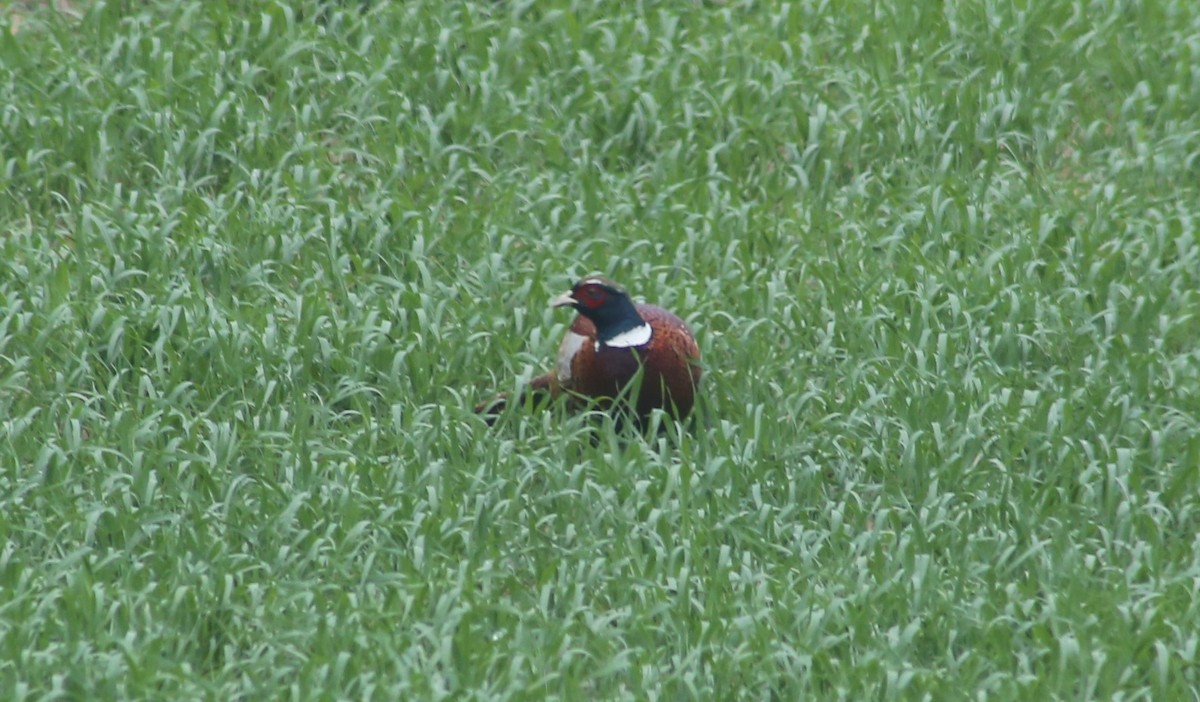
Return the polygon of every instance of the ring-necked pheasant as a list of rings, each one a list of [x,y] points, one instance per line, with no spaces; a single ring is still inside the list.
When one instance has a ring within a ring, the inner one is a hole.
[[[628,398],[640,424],[656,409],[663,409],[678,419],[685,418],[692,410],[702,370],[699,364],[700,352],[692,332],[680,318],[664,309],[650,304],[635,304],[623,288],[607,278],[592,276],[580,280],[570,291],[555,298],[550,304],[555,307],[571,307],[579,312],[559,348],[555,369],[533,379],[525,393],[555,397],[565,394],[577,405],[595,401],[600,408],[611,409],[614,398],[621,397],[641,369],[641,381],[635,396]],[[503,395],[478,405],[474,409],[492,423],[507,404],[507,397]]]

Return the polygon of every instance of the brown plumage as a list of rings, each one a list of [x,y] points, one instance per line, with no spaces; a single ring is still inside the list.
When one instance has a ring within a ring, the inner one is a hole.
[[[551,303],[555,306],[571,306],[580,312],[559,347],[556,369],[533,379],[525,392],[537,396],[568,396],[573,406],[585,406],[593,401],[600,409],[611,410],[614,399],[634,390],[629,387],[642,368],[641,380],[632,409],[640,424],[656,409],[663,409],[677,419],[686,418],[693,409],[697,387],[702,375],[699,350],[691,330],[679,317],[657,306],[646,304],[634,304],[619,285],[602,277],[587,277]],[[491,423],[508,402],[504,395],[477,405],[475,411],[484,415]]]

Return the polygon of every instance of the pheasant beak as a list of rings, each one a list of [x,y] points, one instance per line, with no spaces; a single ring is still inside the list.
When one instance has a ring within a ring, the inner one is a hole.
[[[568,291],[556,297],[551,301],[550,306],[555,308],[559,307],[576,305],[579,302],[572,296],[572,292]]]

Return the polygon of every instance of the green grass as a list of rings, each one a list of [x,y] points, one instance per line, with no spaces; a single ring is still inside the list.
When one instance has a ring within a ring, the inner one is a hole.
[[[253,3],[201,1],[80,3],[78,18],[22,2],[0,18],[0,699],[828,700],[1200,700],[1200,57],[1200,6],[1187,0],[918,3],[639,3],[541,2]],[[559,411],[514,410],[491,430],[469,408],[547,367],[570,318],[545,304],[579,275],[601,271],[690,320],[706,357],[705,428],[634,437]]]

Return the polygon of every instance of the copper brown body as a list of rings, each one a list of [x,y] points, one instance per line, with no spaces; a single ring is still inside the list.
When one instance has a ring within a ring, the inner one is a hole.
[[[651,326],[651,340],[643,346],[625,348],[600,345],[597,350],[595,325],[584,315],[577,316],[569,331],[585,339],[570,361],[570,379],[559,379],[554,371],[538,378],[547,386],[557,382],[559,388],[580,397],[601,402],[602,406],[607,406],[606,399],[619,397],[636,377],[640,369],[644,369],[637,392],[635,410],[639,419],[646,419],[654,409],[662,409],[678,419],[690,415],[694,405],[696,389],[703,373],[699,365],[700,351],[687,325],[674,314],[654,305],[642,304],[636,306],[639,316]]]

